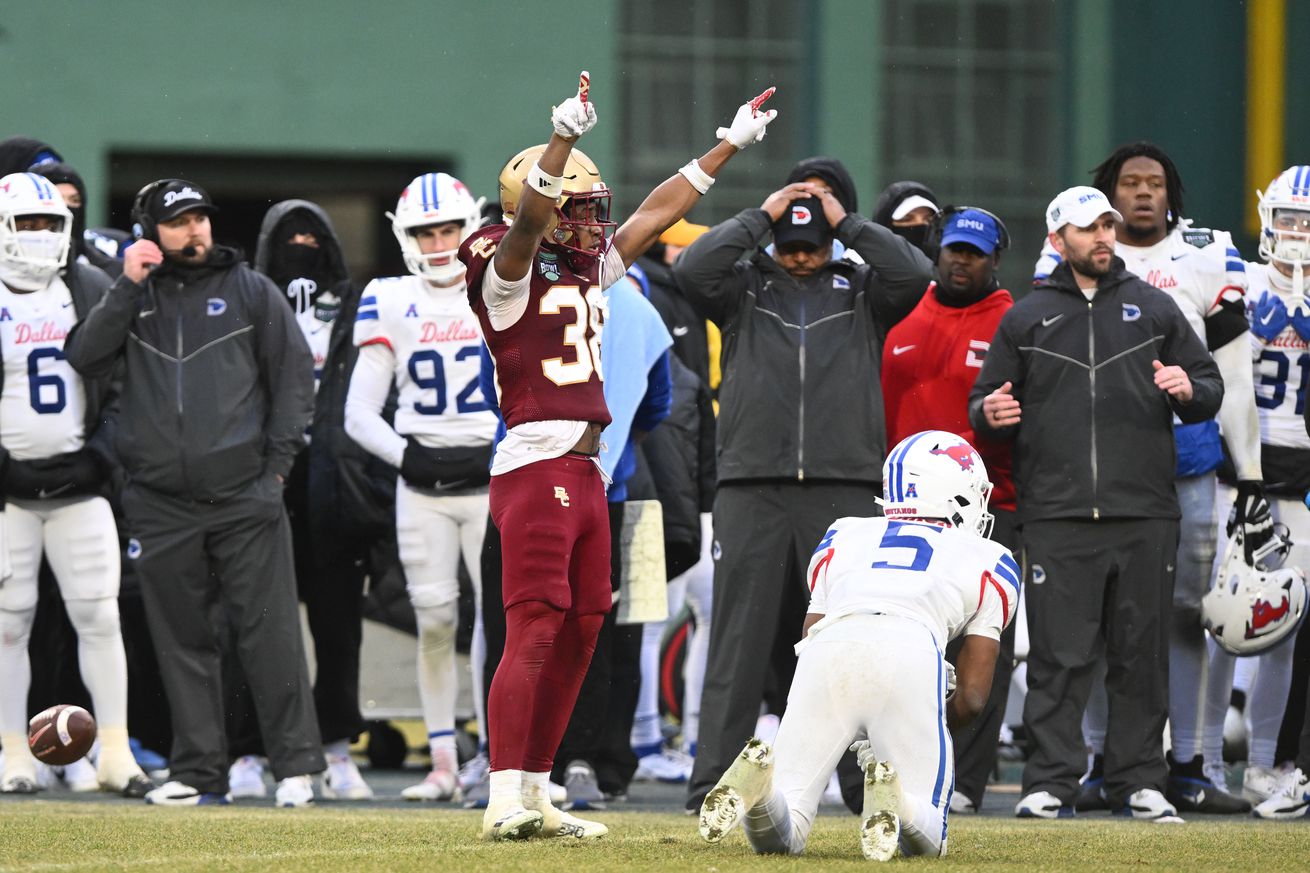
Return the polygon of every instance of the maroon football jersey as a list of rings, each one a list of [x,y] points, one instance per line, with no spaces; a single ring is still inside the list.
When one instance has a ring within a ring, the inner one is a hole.
[[[482,281],[501,238],[509,229],[507,225],[491,225],[472,234],[460,247],[459,258],[466,266],[469,301],[482,326],[485,340],[495,361],[501,411],[507,429],[526,422],[549,420],[587,421],[607,425],[611,419],[604,399],[600,355],[603,314],[602,289],[595,280],[574,274],[563,255],[539,246],[531,267],[528,306],[519,321],[502,331],[492,327],[482,291]]]

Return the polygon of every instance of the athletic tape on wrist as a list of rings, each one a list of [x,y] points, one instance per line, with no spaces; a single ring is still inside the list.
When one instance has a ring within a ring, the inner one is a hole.
[[[684,166],[680,168],[678,172],[685,177],[690,184],[702,195],[706,194],[715,181],[713,177],[704,172],[696,159],[693,159]]]
[[[549,175],[542,170],[535,161],[526,178],[526,184],[532,190],[552,200],[558,199],[562,193],[562,177]]]

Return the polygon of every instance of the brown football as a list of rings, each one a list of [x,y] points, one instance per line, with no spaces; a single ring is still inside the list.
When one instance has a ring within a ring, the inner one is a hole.
[[[86,755],[95,740],[97,731],[95,720],[87,710],[75,705],[61,704],[49,708],[39,713],[30,720],[28,736],[31,752],[39,760],[47,764],[59,766],[70,764]]]

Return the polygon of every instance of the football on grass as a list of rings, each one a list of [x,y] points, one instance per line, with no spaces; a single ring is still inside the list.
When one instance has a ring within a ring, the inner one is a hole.
[[[47,764],[59,766],[70,764],[85,756],[90,749],[96,737],[96,723],[88,711],[76,705],[60,704],[45,710],[33,717],[29,724],[29,744],[32,754],[39,760]]]

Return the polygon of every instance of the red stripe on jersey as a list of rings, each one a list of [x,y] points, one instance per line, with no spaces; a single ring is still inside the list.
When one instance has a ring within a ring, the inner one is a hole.
[[[819,573],[829,564],[833,555],[834,549],[829,548],[824,555],[816,564],[812,573],[810,587],[811,594],[816,586]]]
[[[997,592],[1002,601],[1003,611],[1003,627],[1009,623],[1009,613],[1008,598],[1004,586],[994,578],[990,571],[984,571],[980,585],[980,591],[979,608],[981,608],[983,596],[985,592],[987,584],[990,584]]]
[[[384,337],[374,337],[362,342],[359,347],[361,348],[368,345],[377,344],[381,344],[385,346],[394,353],[394,349],[388,339]]]

